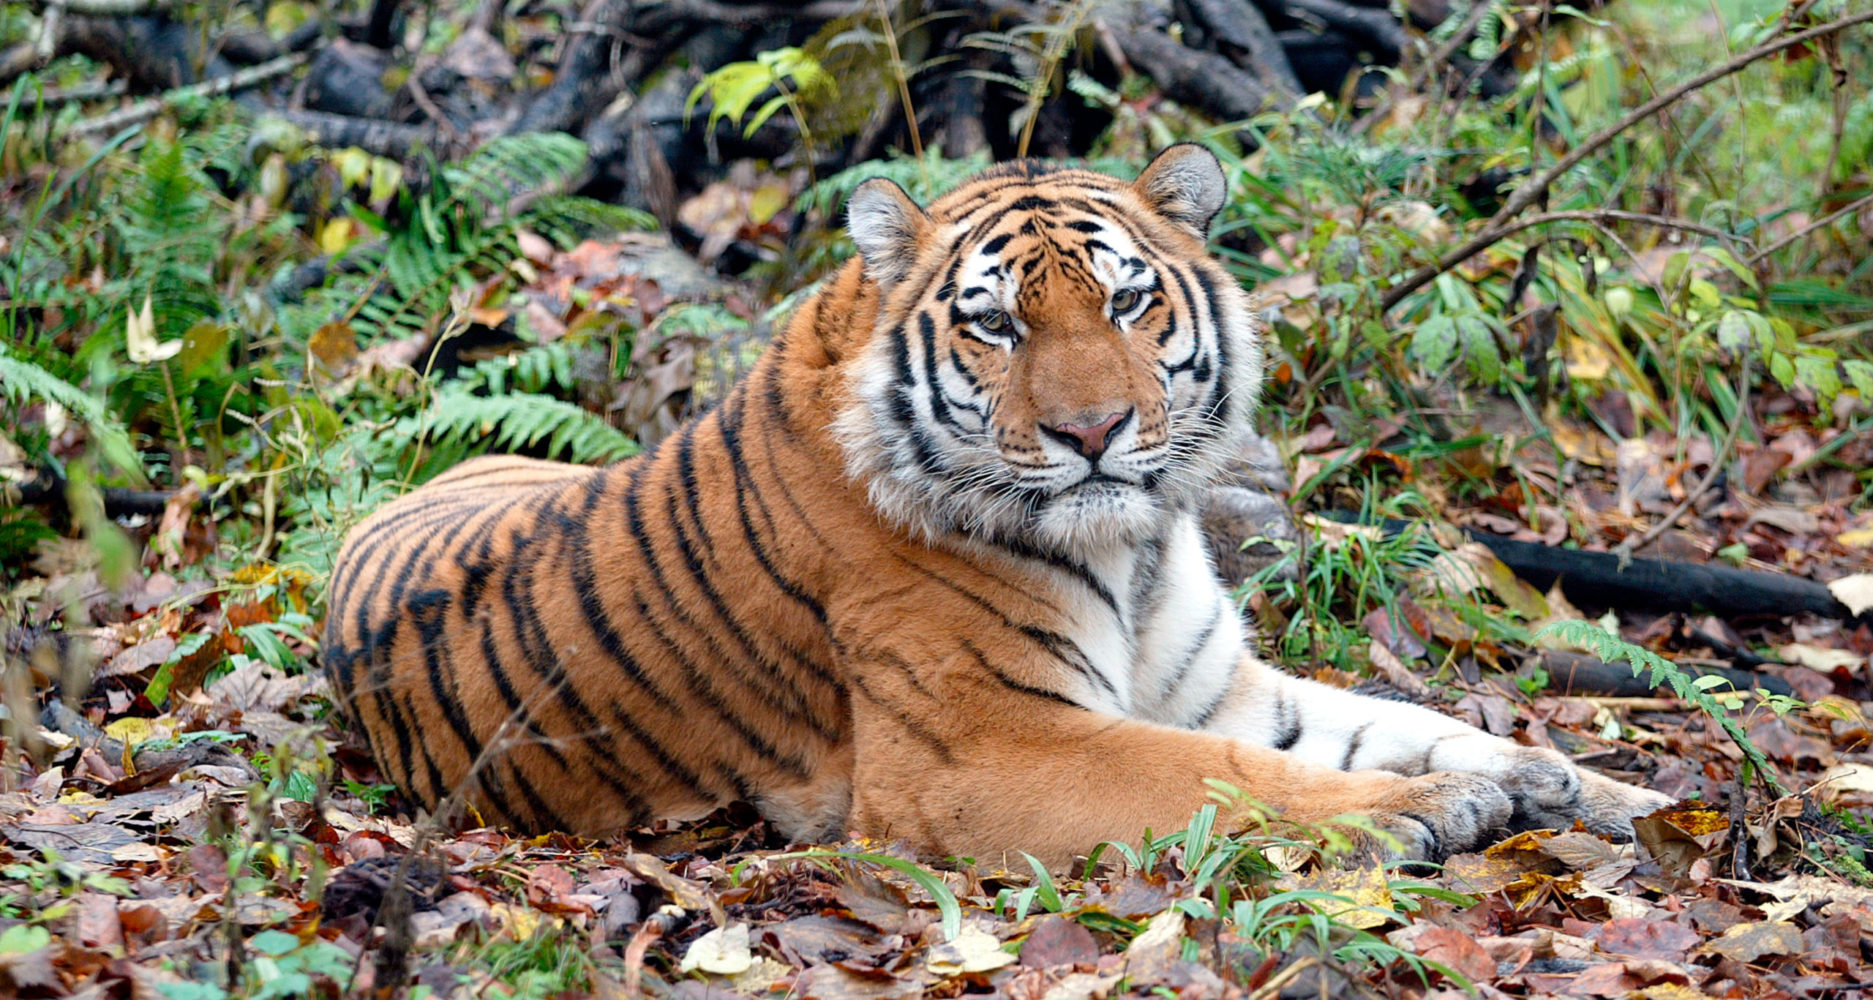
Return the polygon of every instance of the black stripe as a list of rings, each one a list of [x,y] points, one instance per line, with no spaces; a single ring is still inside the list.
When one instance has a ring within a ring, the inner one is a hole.
[[[1352,734],[1342,760],[1339,770],[1344,771],[1350,771],[1355,757],[1362,745],[1365,734],[1372,727],[1373,723],[1369,722],[1362,725]]]
[[[1196,662],[1197,657],[1206,647],[1213,636],[1221,621],[1222,612],[1219,606],[1213,609],[1209,621],[1202,627],[1194,640],[1188,647],[1174,673],[1165,681],[1160,690],[1160,697],[1167,697],[1180,686]]]
[[[1277,735],[1271,744],[1276,750],[1285,752],[1291,750],[1298,742],[1303,733],[1303,725],[1286,692],[1278,692],[1276,707]]]
[[[862,674],[854,673],[851,677],[852,684],[860,694],[884,710],[886,717],[896,722],[914,737],[925,744],[936,754],[944,765],[954,764],[954,757],[948,745],[927,727],[919,721],[914,713],[908,712],[870,689]]]
[[[1083,708],[1077,702],[1055,691],[1027,684],[1014,678],[988,660],[984,653],[965,637],[961,642],[963,647],[977,662],[980,667],[986,671],[1005,687],[1016,692],[1043,698],[1076,708]]]

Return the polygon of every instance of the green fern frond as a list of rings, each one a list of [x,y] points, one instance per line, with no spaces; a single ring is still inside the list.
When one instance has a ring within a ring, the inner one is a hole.
[[[571,337],[552,342],[537,345],[498,357],[482,359],[462,375],[464,384],[472,388],[484,387],[496,397],[512,391],[538,393],[553,389],[571,389],[576,385],[573,369],[575,351],[586,344]]]
[[[637,443],[599,417],[575,405],[545,395],[518,393],[501,396],[480,396],[456,383],[439,389],[424,413],[399,420],[393,433],[401,440],[414,440],[420,436],[442,444],[480,444],[476,450],[494,452],[536,449],[549,456],[582,463],[612,462],[638,453]]]
[[[94,397],[32,362],[11,354],[4,343],[0,343],[0,395],[18,404],[34,397],[55,403],[80,419],[86,426],[106,460],[141,483],[143,476],[140,458],[125,429]]]
[[[494,138],[458,163],[442,169],[442,176],[451,194],[439,207],[445,210],[460,203],[484,212],[502,210],[510,199],[527,192],[564,188],[584,167],[588,149],[583,141],[562,133],[530,133]]]
[[[1669,685],[1675,696],[1693,704],[1719,725],[1738,747],[1748,762],[1767,784],[1782,794],[1786,794],[1765,756],[1753,743],[1743,728],[1710,692],[1712,675],[1702,678],[1692,677],[1672,662],[1645,648],[1631,644],[1591,622],[1573,620],[1554,623],[1537,632],[1533,639],[1553,638],[1588,650],[1605,663],[1630,663],[1635,677],[1649,670],[1648,682],[1654,689]]]
[[[614,205],[584,197],[568,195],[553,195],[540,198],[515,217],[514,224],[548,238],[563,247],[568,247],[585,238],[626,232],[654,230],[657,224],[655,218],[643,211],[626,206]]]

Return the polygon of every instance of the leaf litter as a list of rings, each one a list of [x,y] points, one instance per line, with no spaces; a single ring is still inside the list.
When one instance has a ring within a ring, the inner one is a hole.
[[[57,547],[12,592],[28,613],[8,640],[45,682],[77,668],[90,677],[63,700],[6,702],[10,716],[29,722],[0,801],[0,994],[28,997],[396,994],[421,985],[433,995],[863,997],[1005,995],[1012,997],[1394,995],[1748,997],[1839,995],[1872,986],[1873,878],[1865,869],[1873,779],[1867,720],[1873,627],[1814,618],[1745,622],[1621,609],[1601,620],[1624,640],[1682,663],[1728,661],[1753,648],[1751,666],[1799,695],[1782,703],[1751,696],[1734,710],[1786,794],[1773,794],[1713,721],[1676,699],[1603,697],[1547,688],[1537,651],[1495,641],[1453,608],[1478,607],[1540,627],[1585,616],[1559,585],[1523,581],[1486,547],[1449,535],[1386,607],[1363,615],[1362,664],[1411,698],[1436,700],[1485,729],[1660,788],[1682,803],[1638,822],[1636,843],[1619,844],[1580,830],[1523,833],[1430,870],[1321,864],[1311,847],[1245,837],[1250,850],[1224,873],[1191,871],[1189,845],[1161,838],[1042,883],[1034,871],[916,857],[893,844],[788,845],[745,809],[599,843],[561,835],[522,837],[465,818],[446,828],[411,812],[331,720],[304,581],[259,565],[201,581],[212,517],[195,500],[169,505],[147,529],[153,560],[128,580],[108,586],[83,551]],[[1613,439],[1580,422],[1559,421],[1555,442],[1573,456],[1574,510],[1487,496],[1459,502],[1420,472],[1449,520],[1547,544],[1570,535],[1604,551],[1683,496],[1681,460],[1651,439]],[[1770,507],[1726,501],[1694,511],[1688,524],[1764,565],[1819,565],[1841,602],[1858,611],[1873,561],[1873,523],[1831,501]],[[531,243],[541,327],[581,324],[598,300],[652,323],[668,299],[617,262],[640,249],[589,243],[564,253]],[[679,337],[656,347],[645,368],[668,370],[612,401],[650,436],[698,373]],[[1290,444],[1303,479],[1344,461],[1398,474],[1405,463],[1322,422]],[[1385,532],[1309,514],[1303,519],[1324,552],[1371,551]],[[331,357],[348,378],[372,362],[353,347]],[[1520,471],[1560,483],[1563,471],[1537,457]],[[1351,685],[1358,676],[1323,668],[1321,679]]]

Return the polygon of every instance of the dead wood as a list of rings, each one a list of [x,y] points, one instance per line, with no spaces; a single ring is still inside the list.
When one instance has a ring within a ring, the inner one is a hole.
[[[1248,0],[1178,0],[1176,8],[1185,27],[1185,42],[1194,46],[1216,50],[1252,73],[1272,90],[1297,98],[1304,92],[1287,55],[1262,12]]]
[[[1540,655],[1540,664],[1548,674],[1548,690],[1563,694],[1588,694],[1622,697],[1645,697],[1665,688],[1654,688],[1646,674],[1635,675],[1630,665],[1609,663],[1587,655],[1549,649]],[[1720,667],[1682,668],[1693,677],[1718,676],[1728,681],[1731,687],[1739,691],[1763,690],[1776,695],[1794,695],[1794,689],[1779,677],[1748,670]]]
[[[1808,613],[1844,621],[1855,617],[1822,583],[1785,574],[1738,569],[1724,566],[1635,558],[1622,567],[1619,555],[1554,547],[1473,531],[1469,536],[1486,546],[1521,578],[1544,590],[1558,582],[1571,602],[1599,608],[1644,609],[1667,611],[1705,610],[1722,616],[1770,616]]]

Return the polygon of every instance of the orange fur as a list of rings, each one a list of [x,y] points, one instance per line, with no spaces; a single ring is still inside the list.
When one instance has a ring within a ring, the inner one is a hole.
[[[603,835],[655,819],[695,817],[732,800],[749,800],[794,838],[901,837],[930,852],[990,857],[1018,848],[1058,863],[1101,842],[1180,826],[1206,798],[1205,778],[1222,779],[1302,820],[1349,812],[1405,813],[1454,794],[1447,776],[1335,771],[1265,746],[1086,708],[1086,681],[1060,651],[1083,598],[1046,565],[973,546],[977,522],[899,516],[880,507],[878,448],[902,444],[867,422],[860,369],[879,364],[880,338],[919,336],[920,315],[945,317],[943,233],[986,207],[1018,214],[1023,197],[1091,200],[1128,223],[1157,256],[1225,282],[1157,170],[1135,185],[1090,173],[995,171],[923,209],[882,204],[902,228],[861,246],[905,246],[884,288],[854,259],[805,304],[724,403],[648,454],[599,470],[508,457],[472,460],[381,510],[352,530],[334,570],[324,656],[342,701],[389,778],[432,808],[459,788],[490,821]],[[1129,326],[1107,316],[1104,293],[1075,270],[1073,230],[1036,240],[1037,277],[1022,286],[1023,345],[1018,353],[957,333],[941,318],[930,349],[952,348],[996,396],[994,443],[1013,466],[1041,453],[1046,427],[1134,410],[1138,448],[1180,438],[1157,366],[1166,330],[1203,320],[1190,288],[1169,287]],[[1161,488],[1171,510],[1208,482],[1202,462]],[[1240,392],[1252,399],[1256,372],[1244,366]]]

